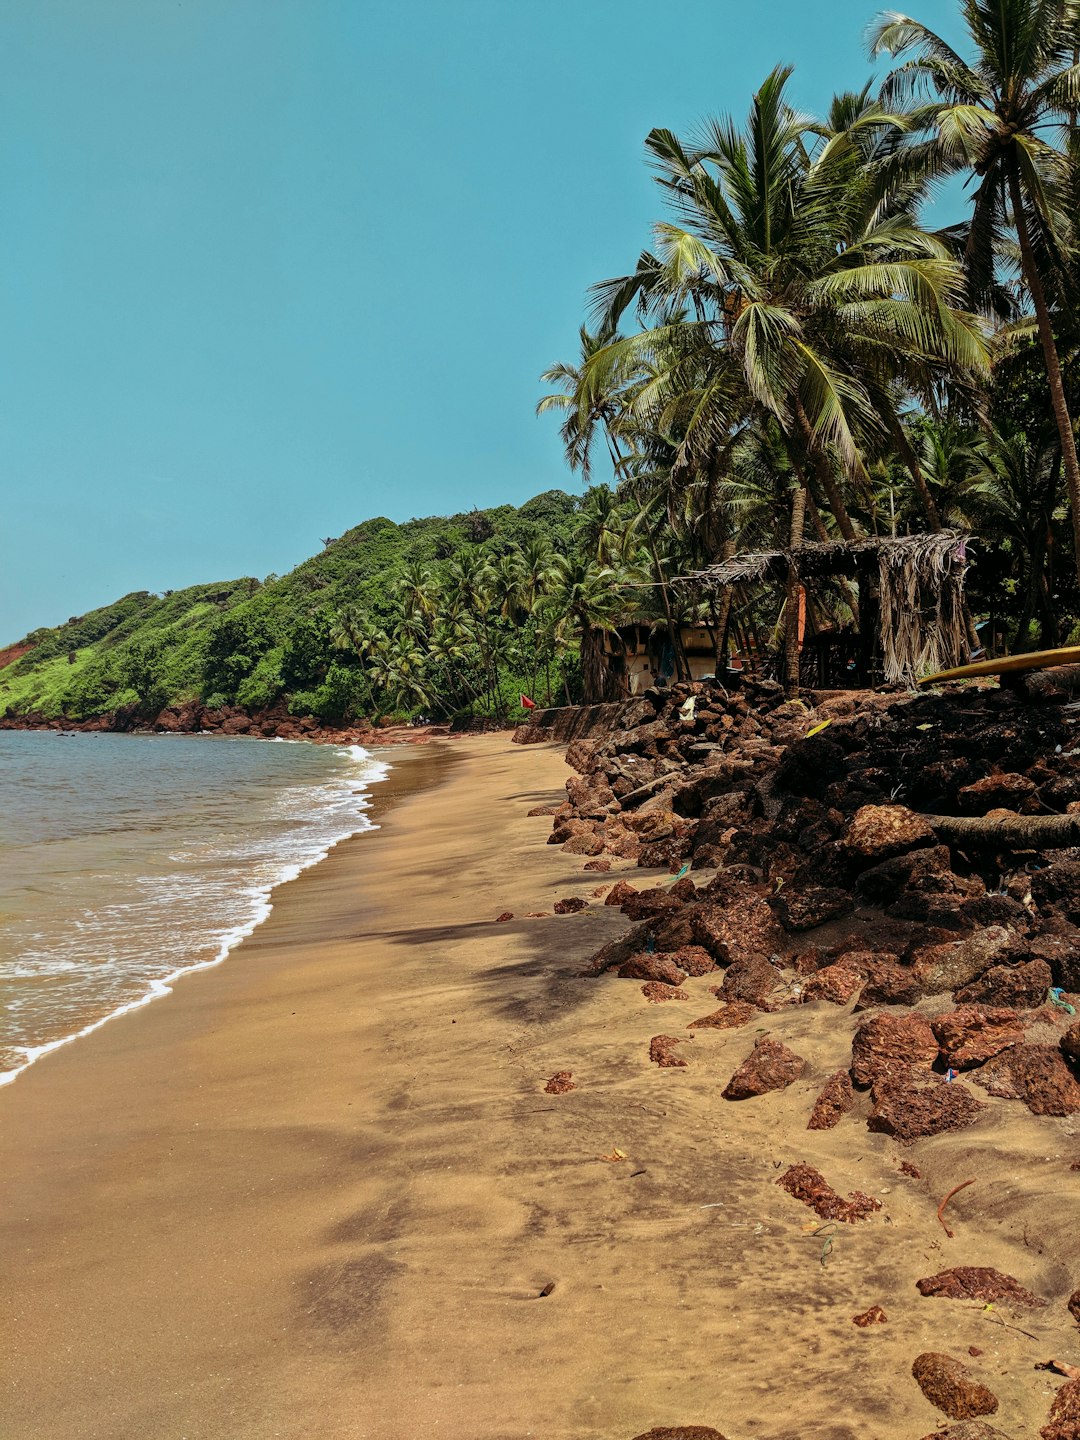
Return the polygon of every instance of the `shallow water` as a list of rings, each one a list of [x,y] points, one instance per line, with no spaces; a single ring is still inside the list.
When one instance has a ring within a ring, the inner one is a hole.
[[[367,816],[369,786],[387,773],[386,763],[360,748],[202,737],[0,732],[0,1084],[7,1083],[31,1062],[110,1017],[168,992],[171,980],[186,970],[217,963],[270,912],[270,890],[324,856],[339,840],[374,827]]]

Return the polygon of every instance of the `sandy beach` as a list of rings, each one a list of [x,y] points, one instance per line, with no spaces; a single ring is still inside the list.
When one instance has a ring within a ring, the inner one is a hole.
[[[5,1359],[0,1433],[12,1440],[397,1440],[430,1434],[454,1440],[630,1440],[657,1425],[712,1425],[731,1440],[921,1438],[942,1420],[911,1380],[911,1359],[922,1350],[975,1346],[972,1368],[999,1394],[1005,1434],[1035,1436],[1061,1380],[1032,1368],[1052,1355],[1075,1360],[1075,1327],[1061,1303],[1019,1318],[917,1294],[915,1280],[953,1264],[995,1265],[1048,1298],[1073,1289],[1076,1125],[995,1104],[975,1128],[916,1146],[920,1180],[901,1174],[902,1147],[860,1128],[807,1133],[806,1115],[825,1077],[849,1062],[847,1031],[821,1022],[821,1004],[799,1006],[740,1031],[696,1031],[684,1070],[660,1070],[647,1059],[652,1034],[689,1035],[686,1023],[715,1007],[708,975],[685,982],[692,1002],[650,1006],[632,981],[579,976],[587,957],[628,923],[592,892],[613,880],[545,842],[551,823],[526,811],[561,799],[567,772],[559,745],[514,746],[501,734],[406,752],[375,800],[382,831],[340,845],[327,860],[277,892],[272,917],[219,968],[181,982],[174,995],[48,1057],[0,1094]],[[884,1205],[868,1222],[836,1228],[825,1264],[815,1216],[774,1184],[783,1166],[816,1164],[840,1193],[862,1189]],[[719,1091],[765,1027],[810,1061],[810,1073],[786,1090],[741,1103],[723,1102]],[[934,1217],[939,1198],[970,1175],[979,1181],[954,1203],[952,1242]],[[581,914],[525,919],[570,894],[591,899]],[[856,1329],[851,1316],[881,1303],[889,1324]],[[547,1078],[568,1068],[578,1089],[545,1095]]]

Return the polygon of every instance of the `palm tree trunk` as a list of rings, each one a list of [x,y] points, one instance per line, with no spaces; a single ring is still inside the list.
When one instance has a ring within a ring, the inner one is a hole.
[[[664,608],[666,625],[673,652],[676,680],[690,680],[689,666],[681,640],[681,627],[676,625],[673,615],[667,581],[663,571],[653,536],[649,532],[647,544],[652,558]]]
[[[1052,322],[1041,279],[1034,257],[1024,207],[1017,164],[1014,154],[1007,163],[1010,194],[1025,280],[1035,308],[1047,371],[1051,399],[1060,439],[1070,505],[1075,554],[1080,564],[1080,464],[1066,398],[1060,364],[1054,337]]]
[[[714,673],[718,679],[727,671],[728,638],[733,600],[733,588],[730,584],[725,586],[718,606],[714,606],[713,613],[715,630],[714,635]],[[720,560],[725,561],[734,557],[736,550],[736,541],[733,536],[724,540],[720,550]]]
[[[825,492],[830,508],[845,540],[853,543],[858,537],[824,450],[813,430],[800,400],[796,400],[796,417],[816,476]]]
[[[785,605],[783,681],[787,695],[797,694],[799,687],[800,650],[799,639],[799,606],[800,582],[797,557],[797,551],[803,541],[807,496],[807,488],[804,483],[793,493],[789,542],[788,570]]]
[[[907,438],[902,425],[896,416],[891,413],[888,418],[890,431],[898,453],[908,471],[931,532],[938,533],[943,529],[941,517],[923,473],[916,453]]]

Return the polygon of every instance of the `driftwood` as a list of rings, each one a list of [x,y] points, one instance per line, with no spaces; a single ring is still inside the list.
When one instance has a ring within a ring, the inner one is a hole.
[[[1080,814],[1024,816],[1010,814],[1003,816],[977,817],[928,816],[924,817],[941,839],[964,846],[979,846],[1010,850],[1037,850],[1080,846]]]

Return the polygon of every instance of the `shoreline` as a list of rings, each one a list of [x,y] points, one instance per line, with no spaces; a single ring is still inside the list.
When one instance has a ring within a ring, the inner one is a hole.
[[[11,1085],[32,1066],[56,1051],[85,1038],[112,1022],[172,995],[176,985],[186,977],[213,969],[224,963],[272,914],[277,892],[325,859],[338,847],[378,830],[376,788],[387,785],[394,767],[360,746],[384,772],[365,779],[363,786],[363,801],[355,817],[361,823],[351,832],[319,852],[314,852],[301,863],[288,866],[279,878],[250,892],[257,901],[253,917],[222,934],[217,953],[211,958],[186,964],[161,977],[151,979],[145,993],[90,1021],[73,1032],[28,1048],[24,1062],[8,1070],[0,1070],[0,1091]],[[209,734],[184,737],[229,740],[264,740],[268,743],[309,743],[305,741],[287,741],[258,736],[224,736]],[[162,732],[137,731],[129,732],[135,739],[150,736],[165,738]],[[358,748],[345,742],[320,742],[339,743],[342,749]]]

